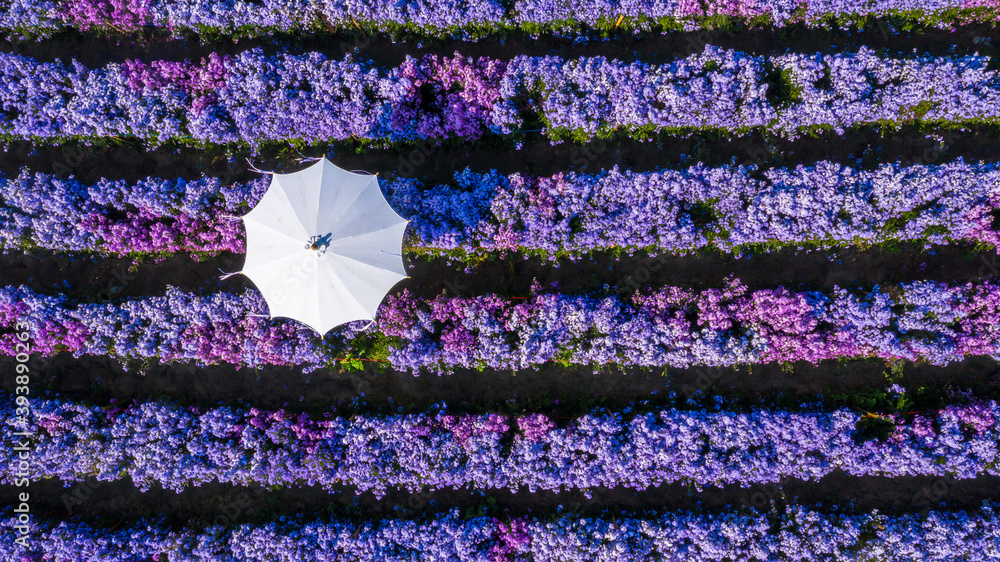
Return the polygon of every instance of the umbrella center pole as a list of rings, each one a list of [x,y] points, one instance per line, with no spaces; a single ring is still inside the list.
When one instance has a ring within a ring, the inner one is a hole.
[[[332,233],[328,233],[324,235],[317,235],[310,237],[304,247],[306,249],[315,252],[317,256],[323,255],[328,247],[332,237]]]

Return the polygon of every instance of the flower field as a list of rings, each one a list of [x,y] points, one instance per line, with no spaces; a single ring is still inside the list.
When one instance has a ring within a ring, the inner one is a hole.
[[[348,484],[361,491],[403,488],[412,491],[457,487],[563,490],[621,486],[640,490],[676,480],[698,486],[779,482],[782,478],[817,479],[838,469],[855,476],[949,475],[961,478],[1000,474],[997,424],[1000,408],[994,402],[952,407],[906,419],[896,415],[889,439],[858,442],[860,416],[848,410],[807,414],[763,410],[750,413],[661,410],[623,419],[623,414],[582,416],[561,429],[543,413],[510,418],[502,415],[453,415],[443,411],[430,415],[309,419],[282,411],[217,409],[201,412],[155,403],[105,410],[76,403],[49,401],[37,405],[30,428],[39,436],[39,460],[31,476],[74,482],[91,475],[109,481],[128,475],[139,487],[156,483],[177,491],[211,481],[287,486]],[[732,447],[757,449],[754,455],[730,454]],[[503,441],[513,431],[514,441],[504,446]]]
[[[502,520],[482,518],[463,520],[454,513],[426,525],[409,521],[385,520],[376,525],[360,525],[343,521],[284,522],[222,530],[211,529],[202,534],[171,531],[151,525],[106,531],[84,525],[48,524],[41,531],[40,551],[50,557],[99,556],[109,560],[133,560],[169,550],[177,560],[319,560],[323,557],[377,559],[391,559],[403,551],[443,559],[486,561],[511,558],[550,559],[596,559],[626,556],[648,557],[669,556],[678,551],[690,552],[691,560],[716,560],[718,556],[747,559],[806,559],[853,560],[855,556],[875,556],[894,561],[910,560],[930,550],[948,547],[948,553],[966,556],[991,555],[996,549],[998,519],[991,506],[976,513],[958,515],[932,512],[923,517],[830,516],[801,509],[791,510],[795,528],[772,533],[766,518],[724,514],[711,520],[691,513],[673,513],[654,519],[605,520],[589,518],[542,521],[527,519]]]
[[[647,173],[614,169],[593,174],[560,173],[546,178],[514,174],[456,172],[452,183],[431,186],[409,177],[385,185],[391,203],[412,222],[410,249],[418,253],[442,253],[466,257],[494,250],[511,250],[550,256],[579,255],[613,248],[684,253],[709,248],[732,252],[746,246],[821,245],[834,248],[858,243],[924,241],[940,245],[959,241],[999,247],[1000,241],[992,220],[1000,205],[1000,170],[988,165],[969,165],[959,161],[937,166],[884,165],[870,172],[823,161],[807,168],[756,170],[740,167],[703,167]],[[135,184],[106,180],[94,185],[25,170],[0,185],[7,207],[0,211],[0,242],[7,248],[94,252],[110,254],[245,251],[241,227],[221,217],[249,211],[266,191],[267,179],[223,186],[213,177],[190,181],[147,178]]]
[[[338,338],[320,338],[292,322],[264,321],[266,304],[257,292],[196,295],[172,288],[164,295],[109,304],[74,303],[58,296],[41,296],[17,287],[0,288],[0,325],[11,334],[19,323],[34,335],[34,351],[39,354],[66,352],[130,359],[158,358],[163,361],[227,362],[237,366],[300,365],[310,370],[356,358],[387,361],[394,369],[443,372],[455,368],[525,369],[548,362],[687,367],[874,357],[887,360],[907,359],[941,366],[974,354],[1000,359],[999,307],[1000,287],[993,284],[954,286],[920,282],[857,294],[838,287],[830,293],[795,293],[783,288],[751,291],[737,280],[729,280],[725,288],[694,292],[670,286],[626,300],[617,296],[600,298],[544,292],[522,300],[497,296],[415,298],[406,292],[388,297],[372,330],[344,329]],[[0,340],[0,353],[13,356],[20,352],[20,337],[9,335]]]
[[[996,16],[998,6],[993,0],[944,0],[919,9],[904,0],[885,0],[869,4],[849,5],[831,0],[805,2],[800,0],[726,1],[712,0],[708,2],[673,1],[652,3],[604,1],[560,2],[549,0],[518,0],[506,3],[495,0],[471,0],[459,3],[424,1],[391,2],[384,0],[369,2],[325,0],[266,0],[260,3],[244,0],[71,0],[62,2],[50,0],[12,0],[0,23],[5,29],[46,33],[65,27],[102,28],[128,32],[147,25],[197,31],[213,30],[251,35],[277,31],[295,31],[325,24],[343,28],[360,22],[374,29],[387,26],[402,26],[437,35],[461,34],[508,29],[573,32],[585,27],[618,27],[627,18],[626,27],[638,31],[695,29],[721,17],[748,24],[784,25],[804,22],[815,27],[872,16],[898,15],[945,27],[964,22],[987,21]]]
[[[1000,561],[1000,4],[992,0],[842,2],[830,0],[461,0],[0,0],[0,409],[3,560],[12,562],[345,561]],[[374,282],[398,255],[404,264],[371,320],[348,321],[322,333],[275,310],[315,291],[320,317],[330,300],[355,313],[371,300],[356,284]],[[346,200],[299,201],[281,186],[309,173],[324,157],[360,182]],[[261,240],[291,238],[301,251],[335,255],[344,268],[334,284],[302,284],[303,273]],[[259,218],[283,205],[299,214],[305,204],[332,225],[304,241]],[[407,222],[399,245],[363,256],[342,242],[385,232],[376,198]],[[275,298],[259,276],[267,268],[294,289]]]
[[[865,47],[854,53],[791,53],[768,58],[707,46],[704,52],[664,64],[630,63],[598,56],[575,58],[518,56],[506,62],[485,57],[409,57],[395,68],[379,68],[370,61],[330,60],[320,53],[268,56],[259,47],[232,57],[212,53],[199,61],[127,61],[94,69],[6,54],[0,55],[0,81],[18,86],[0,93],[0,103],[7,115],[0,124],[3,137],[53,140],[128,135],[155,142],[263,144],[278,141],[320,142],[353,138],[373,142],[454,138],[475,141],[489,134],[507,134],[524,129],[526,113],[543,124],[542,133],[554,139],[589,139],[616,131],[640,138],[656,133],[707,130],[736,135],[758,130],[791,137],[828,129],[838,133],[867,124],[898,125],[910,121],[965,124],[996,123],[1000,110],[1000,76],[983,56],[886,58]]]

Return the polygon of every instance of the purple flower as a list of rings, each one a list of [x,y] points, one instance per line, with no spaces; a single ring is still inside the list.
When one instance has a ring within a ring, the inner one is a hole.
[[[932,510],[918,514],[884,515],[876,513],[851,515],[809,510],[793,503],[780,516],[729,509],[711,513],[676,511],[641,518],[632,514],[613,518],[582,517],[571,512],[560,516],[501,519],[483,517],[464,519],[456,509],[425,522],[397,519],[374,521],[284,519],[263,523],[197,528],[170,528],[164,521],[145,519],[112,528],[79,522],[33,521],[27,548],[13,544],[0,559],[20,562],[26,559],[53,559],[78,560],[83,552],[90,562],[122,562],[150,558],[195,560],[298,560],[310,562],[348,557],[366,562],[399,559],[402,552],[411,559],[474,562],[496,562],[504,560],[618,560],[625,562],[659,559],[682,559],[703,562],[722,559],[741,560],[878,559],[894,562],[929,559],[992,560],[1000,535],[996,504],[987,502],[981,508],[964,511]],[[2,524],[11,529],[17,520],[9,508]]]
[[[30,478],[54,478],[73,483],[92,476],[104,481],[129,477],[143,490],[155,484],[177,491],[211,481],[272,486],[318,485],[329,489],[343,483],[382,496],[389,488],[415,491],[451,488],[561,490],[619,487],[641,490],[667,483],[691,483],[697,486],[738,484],[744,486],[779,482],[788,478],[815,480],[838,470],[854,476],[945,476],[967,478],[1000,474],[1000,407],[994,402],[978,401],[912,417],[886,416],[896,426],[889,439],[860,441],[857,432],[863,416],[850,410],[793,412],[770,410],[704,412],[668,409],[631,415],[601,412],[576,417],[557,428],[547,416],[535,413],[514,418],[497,414],[461,415],[441,411],[427,414],[343,417],[295,415],[279,410],[223,408],[193,409],[153,401],[106,409],[61,399],[35,399],[25,427],[16,426],[13,396],[0,405],[11,421],[1,429],[4,436],[13,440],[15,430],[34,433]],[[11,484],[19,462],[18,452],[12,449],[0,455],[0,462],[10,468],[0,480]]]
[[[770,131],[792,138],[820,130],[842,131],[869,123],[900,124],[917,120],[963,123],[996,121],[1000,105],[1000,79],[986,56],[883,58],[865,46],[853,53],[758,56],[707,46],[703,52],[660,64],[609,60],[604,57],[563,58],[518,56],[508,61],[467,57],[408,59],[397,68],[378,69],[371,61],[329,60],[318,53],[265,55],[259,47],[229,57],[209,56],[206,61],[111,64],[90,70],[77,63],[41,62],[15,54],[0,55],[0,80],[18,87],[0,90],[0,131],[12,138],[60,140],[69,137],[96,138],[125,135],[157,144],[173,139],[184,142],[261,144],[270,141],[325,142],[352,138],[391,141],[456,138],[475,141],[487,132],[506,134],[521,129],[525,112],[535,112],[545,124],[543,132],[552,139],[604,137],[618,131],[644,137],[653,132],[711,130],[740,136],[754,130]],[[795,95],[778,100],[768,80],[776,68]]]

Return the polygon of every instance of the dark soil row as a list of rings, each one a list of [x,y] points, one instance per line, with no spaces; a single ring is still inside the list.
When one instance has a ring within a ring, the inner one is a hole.
[[[688,256],[636,254],[617,257],[601,253],[574,260],[564,259],[554,261],[504,252],[475,265],[442,257],[406,256],[410,276],[394,287],[393,293],[405,290],[428,299],[445,292],[458,297],[493,293],[511,296],[528,296],[536,279],[545,289],[570,294],[629,294],[665,286],[678,286],[698,290],[723,286],[730,275],[752,288],[786,287],[793,290],[831,290],[835,287],[865,287],[921,280],[957,283],[986,281],[1000,277],[1000,257],[991,251],[977,251],[963,245],[950,245],[931,248],[906,244],[892,247],[850,248],[832,251],[785,249],[744,257],[707,251]],[[240,275],[219,281],[220,273],[240,271],[244,257],[230,253],[196,259],[187,253],[146,259],[136,264],[132,258],[105,258],[95,255],[67,255],[48,252],[27,253],[0,254],[0,282],[4,285],[25,285],[38,293],[53,294],[61,293],[83,302],[106,302],[123,298],[163,294],[168,285],[195,292],[241,292],[255,287],[248,277]]]
[[[553,364],[528,372],[458,370],[450,375],[415,375],[388,370],[349,371],[326,369],[303,375],[300,368],[270,367],[257,370],[218,365],[201,368],[188,364],[133,366],[129,371],[109,357],[59,355],[32,359],[31,391],[35,396],[50,395],[102,404],[166,400],[186,406],[210,407],[220,405],[308,412],[317,415],[331,411],[346,416],[361,413],[425,412],[443,403],[453,412],[547,413],[560,422],[603,408],[613,411],[674,407],[713,410],[722,408],[743,409],[770,407],[789,409],[850,407],[863,411],[894,412],[901,406],[904,412],[931,410],[965,401],[965,396],[1000,399],[1000,366],[991,358],[975,357],[943,367],[907,364],[896,372],[879,360],[851,360],[797,364],[786,367],[772,363],[738,368],[659,368],[563,367]],[[885,390],[892,381],[907,389],[908,403],[902,404]],[[0,373],[14,373],[14,359],[1,357]],[[2,377],[2,390],[14,392],[14,377]]]
[[[213,52],[232,55],[258,46],[268,53],[317,51],[331,58],[342,58],[345,54],[356,50],[360,56],[387,66],[399,65],[407,55],[417,57],[424,54],[452,55],[456,50],[466,55],[508,59],[518,55],[541,56],[555,54],[565,57],[594,56],[622,59],[639,59],[650,62],[669,60],[700,52],[706,44],[758,54],[797,52],[848,52],[866,46],[891,54],[912,55],[917,52],[940,56],[958,54],[995,54],[1000,34],[995,27],[987,24],[965,25],[952,32],[919,25],[906,30],[900,21],[876,19],[862,31],[845,29],[822,30],[796,25],[775,29],[721,29],[665,34],[653,33],[636,36],[628,32],[614,33],[606,40],[580,41],[580,37],[560,38],[547,35],[536,37],[517,32],[504,33],[472,43],[453,39],[437,39],[402,33],[370,33],[365,31],[287,35],[238,40],[224,38],[203,43],[196,36],[186,40],[171,40],[166,34],[153,30],[134,35],[109,38],[77,31],[66,31],[44,41],[16,41],[0,44],[0,51],[28,55],[40,60],[77,60],[90,67],[131,59],[150,60],[198,59]]]
[[[1000,501],[1000,478],[991,476],[962,481],[946,477],[858,478],[836,473],[816,482],[794,481],[743,488],[736,486],[710,487],[701,492],[684,485],[665,485],[642,491],[620,488],[597,488],[588,499],[578,490],[559,493],[497,490],[490,491],[446,490],[416,493],[394,491],[379,499],[369,492],[358,494],[347,486],[330,493],[318,487],[267,489],[256,486],[246,487],[212,483],[177,493],[157,487],[142,493],[128,479],[112,482],[99,482],[92,479],[66,487],[55,479],[30,484],[30,511],[38,518],[98,518],[109,527],[131,518],[164,516],[169,524],[192,527],[266,521],[281,516],[302,516],[315,520],[325,515],[360,520],[387,518],[427,518],[456,507],[466,516],[542,516],[568,512],[582,516],[653,514],[676,510],[695,510],[708,513],[732,508],[755,509],[763,512],[793,504],[827,511],[901,513],[932,509],[977,509],[984,500]],[[12,498],[25,489],[0,485],[0,497]]]
[[[940,130],[922,126],[904,126],[894,131],[865,126],[847,131],[843,136],[828,132],[792,141],[754,133],[734,139],[717,133],[695,133],[682,138],[665,134],[646,142],[623,137],[582,144],[568,141],[555,146],[537,131],[518,133],[508,137],[488,136],[473,144],[455,140],[438,143],[403,143],[386,149],[366,148],[355,143],[336,142],[293,150],[288,143],[273,143],[254,150],[244,147],[191,148],[170,143],[152,149],[135,140],[105,141],[89,146],[79,142],[51,143],[9,142],[0,158],[0,171],[6,176],[16,176],[22,168],[65,176],[73,175],[90,184],[101,178],[135,180],[148,176],[193,179],[209,174],[228,183],[259,177],[247,166],[247,157],[261,170],[294,171],[302,168],[295,158],[328,155],[343,169],[379,172],[384,178],[415,177],[429,184],[453,182],[454,173],[467,167],[477,172],[495,169],[505,174],[518,173],[543,176],[568,171],[595,173],[615,167],[638,172],[686,168],[700,162],[712,166],[735,164],[764,168],[809,165],[826,159],[845,165],[872,168],[884,163],[939,164],[962,158],[968,161],[1000,161],[1000,143],[995,143],[1000,128],[986,125]],[[523,147],[515,150],[512,144],[516,140],[523,141]]]

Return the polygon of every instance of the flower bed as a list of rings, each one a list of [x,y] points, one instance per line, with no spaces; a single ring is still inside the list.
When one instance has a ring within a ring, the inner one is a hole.
[[[262,197],[268,186],[268,179],[224,187],[217,178],[205,178],[193,181],[147,178],[136,183],[102,180],[93,185],[86,185],[74,179],[63,179],[49,174],[32,174],[25,170],[15,178],[0,181],[0,248],[30,250],[40,248],[62,251],[90,251],[111,254],[226,251],[245,252],[244,234],[241,222],[223,219],[221,215],[242,215]]]
[[[834,515],[794,506],[778,517],[726,510],[716,515],[673,512],[654,517],[586,518],[570,514],[548,518],[461,518],[457,510],[424,522],[388,518],[378,522],[285,520],[277,522],[196,529],[171,530],[153,518],[108,529],[84,523],[32,522],[29,548],[13,545],[0,553],[0,560],[22,562],[26,557],[95,562],[129,562],[139,559],[179,561],[245,561],[250,560],[294,562],[342,559],[379,561],[401,559],[401,552],[414,559],[490,562],[513,560],[551,561],[683,559],[691,561],[746,560],[824,560],[849,561],[869,559],[905,562],[916,560],[1000,560],[996,547],[1000,539],[1000,526],[995,505],[987,503],[980,509],[967,512],[930,511],[922,515]],[[16,520],[8,509],[4,527],[11,536]]]
[[[963,478],[1000,474],[1000,406],[990,401],[909,416],[889,415],[881,417],[883,436],[865,436],[863,423],[872,419],[846,409],[832,412],[795,413],[767,410],[748,412],[699,412],[671,409],[638,414],[596,413],[567,420],[553,420],[544,415],[457,415],[446,412],[406,415],[334,417],[296,416],[286,412],[228,408],[190,409],[154,402],[108,408],[55,399],[34,401],[25,425],[3,427],[5,436],[16,441],[12,431],[32,432],[32,462],[25,474],[31,479],[59,478],[68,483],[94,476],[103,481],[128,477],[143,490],[157,483],[175,491],[213,481],[268,486],[320,485],[330,490],[340,483],[380,495],[395,487],[413,492],[446,488],[561,490],[624,487],[639,490],[667,483],[690,483],[696,486],[776,483],[788,478],[816,480],[838,469],[852,476],[951,476]],[[7,449],[0,462],[9,467],[1,481],[12,485],[19,461],[18,452]],[[15,420],[13,396],[0,409]]]
[[[492,31],[515,30],[538,32],[582,33],[587,29],[633,31],[711,29],[727,17],[732,23],[754,26],[784,26],[801,22],[811,27],[831,27],[831,22],[844,23],[872,17],[897,17],[950,30],[956,24],[987,22],[998,16],[995,0],[945,0],[915,8],[911,2],[892,0],[850,5],[830,0],[746,0],[742,1],[712,0],[707,2],[675,1],[634,3],[611,0],[516,0],[508,14],[498,0],[466,0],[460,3],[430,0],[387,1],[325,0],[262,0],[258,2],[243,0],[39,0],[10,0],[0,19],[2,28],[45,34],[67,27],[127,32],[151,25],[174,31],[188,30],[257,36],[275,32],[299,32],[326,28],[351,31],[355,25],[374,30],[397,26],[435,36],[473,38]]]
[[[394,69],[378,69],[365,62],[329,60],[319,54],[265,56],[260,47],[226,58],[215,53],[200,62],[132,61],[89,70],[78,64],[42,63],[20,55],[0,54],[0,124],[0,133],[8,138],[47,140],[132,136],[155,143],[170,140],[189,143],[242,143],[254,145],[275,141],[327,142],[337,140],[392,142],[425,139],[478,139],[488,132],[506,134],[539,126],[549,138],[582,140],[622,133],[645,139],[651,134],[714,130],[737,136],[758,129],[792,137],[829,128],[837,132],[863,125],[896,126],[908,122],[995,123],[1000,109],[1000,79],[985,56],[896,59],[881,58],[866,47],[853,54],[755,56],[706,46],[705,52],[663,64],[615,61],[599,57],[572,59],[518,56],[508,61],[462,57],[409,59]]]
[[[0,288],[0,331],[9,331],[18,319],[28,323],[34,352],[45,355],[64,350],[77,354],[109,355],[123,359],[158,359],[165,362],[229,363],[240,366],[301,365],[307,370],[360,359],[386,360],[395,369],[441,371],[456,368],[524,369],[548,363],[687,367],[695,365],[727,366],[754,363],[809,361],[864,357],[923,361],[940,366],[972,355],[1000,357],[999,309],[1000,287],[990,283],[955,285],[918,281],[866,291],[795,292],[782,288],[751,291],[735,279],[722,288],[697,292],[672,286],[627,297],[614,295],[601,298],[553,293],[535,294],[522,300],[498,296],[415,298],[405,290],[384,300],[373,328],[365,332],[357,321],[320,340],[311,329],[291,321],[262,319],[267,304],[257,291],[199,296],[172,288],[163,296],[130,299],[119,303],[77,303],[63,296],[42,296],[22,287]],[[0,353],[14,355],[17,342],[12,333],[0,334]]]
[[[992,223],[1000,205],[1000,170],[995,166],[958,161],[942,165],[884,165],[871,172],[823,161],[809,167],[757,171],[751,168],[694,166],[686,170],[639,173],[614,169],[596,174],[559,173],[547,178],[516,174],[458,172],[452,184],[428,186],[413,178],[381,182],[392,206],[411,222],[407,244],[412,251],[470,256],[496,250],[511,250],[551,257],[612,250],[687,253],[706,248],[735,252],[746,246],[806,245],[827,247],[912,241],[945,244],[964,241],[1000,248],[1000,238]],[[221,215],[241,215],[253,208],[268,186],[268,178],[224,187],[213,177],[192,181],[147,178],[137,183],[103,180],[93,185],[24,170],[18,177],[0,182],[0,248],[87,251],[112,254],[227,251],[246,252],[242,225]]]

